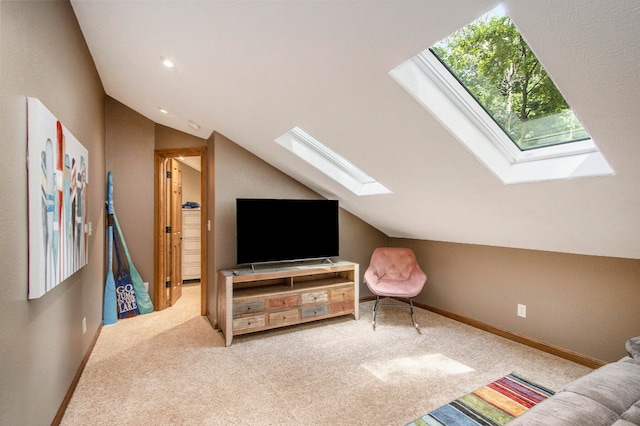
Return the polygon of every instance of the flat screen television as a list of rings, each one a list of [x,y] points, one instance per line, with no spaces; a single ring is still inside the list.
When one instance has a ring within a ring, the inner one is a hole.
[[[236,206],[237,264],[246,264],[265,263],[317,259],[328,259],[339,255],[339,233],[338,200],[278,199],[259,199],[237,198]]]

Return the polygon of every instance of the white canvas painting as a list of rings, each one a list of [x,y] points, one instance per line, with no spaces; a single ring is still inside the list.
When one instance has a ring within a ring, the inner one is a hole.
[[[56,118],[37,98],[28,98],[28,181],[29,245],[29,282],[28,295],[29,299],[39,298],[84,266],[88,259],[87,239],[88,235],[87,207],[88,175],[88,151]]]

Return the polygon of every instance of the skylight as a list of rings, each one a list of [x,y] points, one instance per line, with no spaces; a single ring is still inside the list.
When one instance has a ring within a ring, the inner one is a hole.
[[[497,8],[432,46],[430,50],[456,78],[510,138],[521,151],[589,139],[589,136],[535,55],[502,8]]]
[[[504,10],[498,7],[395,68],[389,74],[431,113],[505,184],[587,176],[614,174],[612,170],[547,73]]]
[[[274,140],[274,141],[319,170],[359,196],[383,194],[390,193],[388,189],[358,168],[345,158],[328,147],[299,127],[295,127]]]

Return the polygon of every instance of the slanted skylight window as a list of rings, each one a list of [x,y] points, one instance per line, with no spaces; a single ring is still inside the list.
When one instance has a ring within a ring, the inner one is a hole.
[[[498,7],[392,70],[389,74],[424,106],[491,170],[505,183],[514,183],[575,177],[614,174],[612,170],[512,21],[502,8]]]
[[[383,194],[392,192],[379,183],[342,156],[323,144],[317,139],[297,126],[274,140],[277,143],[333,179],[340,184],[359,196]]]
[[[500,7],[452,34],[429,49],[456,78],[521,150],[525,150],[589,139],[588,135],[549,76],[515,26]]]

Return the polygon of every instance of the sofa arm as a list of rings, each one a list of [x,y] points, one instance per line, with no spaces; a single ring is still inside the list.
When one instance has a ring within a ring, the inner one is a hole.
[[[563,391],[570,391],[584,396],[600,403],[608,408],[619,416],[621,415],[640,399],[640,364],[619,362],[615,362],[604,366],[568,384]]]
[[[637,361],[640,361],[640,336],[639,336],[627,340],[626,345],[625,343],[625,348],[628,353],[630,357]]]
[[[619,417],[618,415],[603,405],[587,397],[571,392],[563,391],[541,402],[509,423],[509,426],[574,426],[578,425],[601,426],[611,426]]]

